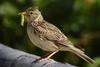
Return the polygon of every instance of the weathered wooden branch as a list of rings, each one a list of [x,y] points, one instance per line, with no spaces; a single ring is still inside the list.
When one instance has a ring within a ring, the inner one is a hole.
[[[35,63],[34,64],[34,60],[35,60],[40,57],[31,54],[25,53],[25,52],[10,48],[10,47],[5,46],[2,44],[0,44],[0,67],[77,67],[72,65],[71,65],[67,63],[65,64],[58,62],[55,61],[51,59],[49,60],[39,62]]]

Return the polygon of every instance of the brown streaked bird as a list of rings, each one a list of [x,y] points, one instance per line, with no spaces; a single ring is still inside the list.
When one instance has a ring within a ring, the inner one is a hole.
[[[29,38],[35,46],[36,46],[44,50],[49,52],[48,55],[46,55],[43,57],[39,59],[38,60],[38,61],[45,60],[49,59],[49,58],[59,51],[68,51],[75,54],[84,60],[89,63],[94,63],[94,60],[93,60],[89,57],[82,51],[74,46],[72,42],[60,31],[57,27],[50,23],[44,20],[44,19],[41,13],[38,8],[39,7],[31,7],[27,9],[26,10],[26,11],[18,14],[21,15],[25,17],[27,24],[27,31]],[[23,20],[22,23],[24,22]]]

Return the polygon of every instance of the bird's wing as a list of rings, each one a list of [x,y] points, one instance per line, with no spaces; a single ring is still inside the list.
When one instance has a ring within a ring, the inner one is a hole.
[[[51,41],[55,41],[57,43],[61,44],[65,45],[63,44],[67,45],[66,44],[69,40],[68,39],[57,27],[52,24],[45,21],[44,20],[43,24],[41,24],[37,26],[37,30],[39,31],[41,36],[44,38],[45,38]],[[42,34],[43,35],[41,35],[41,34]]]

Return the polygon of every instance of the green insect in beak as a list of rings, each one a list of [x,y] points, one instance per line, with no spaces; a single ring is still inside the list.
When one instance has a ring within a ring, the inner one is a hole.
[[[26,12],[22,12],[17,15],[21,15],[21,26],[24,26],[25,18],[25,16]]]

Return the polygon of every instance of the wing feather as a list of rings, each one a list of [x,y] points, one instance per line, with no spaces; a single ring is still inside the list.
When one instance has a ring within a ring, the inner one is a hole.
[[[57,42],[57,43],[61,44],[66,45],[69,40],[68,39],[57,27],[52,24],[45,21],[43,21],[41,25],[40,23],[36,28],[39,32],[38,34],[42,36],[42,38],[45,38],[51,41]]]

